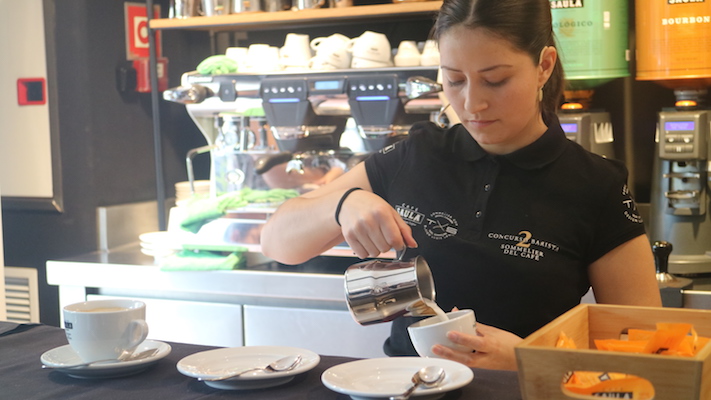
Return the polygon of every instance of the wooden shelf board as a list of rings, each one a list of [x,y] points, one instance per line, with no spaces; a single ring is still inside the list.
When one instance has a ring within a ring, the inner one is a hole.
[[[150,28],[157,30],[179,29],[194,30],[238,30],[281,26],[319,24],[348,21],[356,21],[365,18],[390,18],[399,16],[406,17],[433,14],[441,7],[442,1],[418,1],[393,4],[370,5],[339,8],[328,8],[291,11],[267,12],[255,12],[206,17],[204,16],[181,19],[154,19],[150,21]]]

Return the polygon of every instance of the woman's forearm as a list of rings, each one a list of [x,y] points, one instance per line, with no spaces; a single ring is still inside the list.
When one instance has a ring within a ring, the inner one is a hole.
[[[262,231],[260,241],[263,255],[286,264],[296,264],[304,262],[320,254],[338,244],[344,241],[341,230],[335,219],[335,211],[339,201],[345,192],[354,187],[358,187],[368,191],[372,190],[363,163],[359,163],[345,174],[317,189],[287,201],[278,208],[275,214],[270,217]]]
[[[271,216],[262,230],[260,243],[264,255],[277,261],[287,264],[298,264],[306,261],[322,253],[337,244],[343,241],[340,228],[336,223],[333,216],[338,201],[341,195],[340,191],[335,191],[316,197],[299,197],[289,200],[280,206],[276,213]]]

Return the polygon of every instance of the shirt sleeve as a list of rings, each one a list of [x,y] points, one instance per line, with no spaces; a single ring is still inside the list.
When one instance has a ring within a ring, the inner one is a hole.
[[[423,141],[428,133],[428,126],[429,122],[425,123],[416,123],[409,132],[408,137],[393,144],[387,146],[375,153],[365,160],[365,167],[373,192],[386,199],[388,198],[389,190],[393,183],[406,167],[410,161],[410,157],[416,157],[416,143]]]
[[[645,229],[642,218],[639,213],[635,202],[627,184],[627,170],[621,162],[610,160],[615,171],[602,198],[594,234],[593,242],[588,263],[592,263],[618,246],[636,237],[645,234]]]

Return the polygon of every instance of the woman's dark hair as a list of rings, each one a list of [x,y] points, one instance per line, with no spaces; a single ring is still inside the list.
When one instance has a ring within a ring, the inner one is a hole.
[[[432,39],[438,41],[444,33],[451,28],[460,25],[467,28],[482,28],[495,35],[511,42],[516,48],[529,54],[535,64],[538,65],[542,49],[546,46],[555,46],[556,42],[552,27],[552,21],[549,0],[444,0],[439,12],[431,33]],[[544,97],[541,103],[541,110],[548,113],[554,113],[560,104],[564,87],[564,74],[559,55],[552,74],[544,87]]]

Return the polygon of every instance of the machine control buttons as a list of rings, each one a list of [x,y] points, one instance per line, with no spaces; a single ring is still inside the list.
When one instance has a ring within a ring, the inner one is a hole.
[[[693,133],[689,134],[671,134],[667,133],[665,137],[667,143],[693,143],[694,139],[694,137]]]
[[[691,153],[695,150],[693,144],[673,144],[671,145],[665,145],[665,151],[668,153]]]
[[[391,74],[382,74],[378,75],[349,77],[349,96],[352,98],[366,96],[382,96],[385,98],[396,98],[399,92],[398,79],[397,75]]]
[[[261,90],[262,98],[268,101],[270,99],[296,99],[303,100],[307,99],[308,85],[306,78],[301,79],[297,78],[291,79],[269,78],[265,78],[262,82]]]

